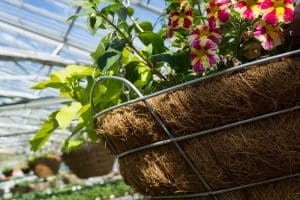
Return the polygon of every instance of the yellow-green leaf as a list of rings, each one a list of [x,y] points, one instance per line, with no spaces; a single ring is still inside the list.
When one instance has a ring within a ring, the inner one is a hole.
[[[70,124],[77,114],[81,108],[82,107],[80,103],[76,102],[71,102],[73,103],[68,104],[60,109],[57,114],[55,118],[56,118],[58,124],[61,129],[66,129]]]
[[[55,119],[55,117],[57,113],[57,111],[49,115],[48,119],[45,121],[41,127],[34,136],[34,137],[30,139],[30,146],[32,151],[36,151],[39,149],[46,143],[53,132],[58,126],[57,122]]]

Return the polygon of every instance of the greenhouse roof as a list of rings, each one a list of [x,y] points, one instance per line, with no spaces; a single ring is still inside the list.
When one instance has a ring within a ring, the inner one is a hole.
[[[73,5],[71,0],[1,0],[0,3],[0,153],[29,153],[29,147],[28,138],[32,136],[38,129],[41,124],[51,112],[61,104],[70,100],[58,97],[58,92],[54,90],[50,90],[36,91],[29,88],[38,81],[45,80],[50,73],[63,67],[70,64],[91,64],[90,52],[95,50],[98,42],[105,33],[98,31],[95,36],[91,36],[87,30],[86,25],[86,19],[82,17],[72,21],[67,21],[68,17],[81,11],[81,8]],[[135,9],[135,16],[140,20],[150,20],[158,23],[165,3],[163,0],[131,0],[130,3]],[[54,134],[47,146],[57,149],[55,144],[60,145],[62,135],[70,133],[67,131],[59,131]]]

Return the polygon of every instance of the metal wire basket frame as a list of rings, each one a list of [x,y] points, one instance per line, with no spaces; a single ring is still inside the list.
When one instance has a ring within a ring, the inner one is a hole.
[[[113,76],[102,76],[97,78],[92,87],[90,97],[92,110],[94,113],[93,119],[117,108],[129,105],[139,101],[143,101],[147,109],[155,120],[170,139],[167,139],[145,145],[122,152],[119,153],[110,142],[108,138],[106,138],[109,145],[112,151],[117,154],[118,158],[126,156],[139,151],[173,143],[181,155],[199,179],[208,192],[206,192],[180,195],[154,196],[148,198],[157,199],[184,198],[198,197],[211,196],[214,200],[218,199],[216,195],[265,184],[293,178],[300,176],[300,172],[284,176],[273,178],[258,182],[238,186],[219,190],[213,190],[204,178],[200,172],[180,145],[179,142],[200,136],[215,133],[215,132],[231,128],[249,123],[279,115],[298,110],[300,109],[299,102],[296,106],[278,111],[269,113],[244,120],[239,121],[221,126],[179,137],[175,137],[171,131],[166,126],[147,101],[148,99],[162,94],[171,92],[188,86],[211,78],[245,69],[261,64],[272,61],[297,55],[300,55],[300,49],[297,50],[265,58],[247,63],[221,71],[210,75],[192,80],[149,95],[145,96],[129,81],[125,78]],[[93,99],[94,91],[97,84],[109,79],[121,81],[129,90],[133,90],[138,96],[138,98],[109,108],[98,112],[95,111]]]

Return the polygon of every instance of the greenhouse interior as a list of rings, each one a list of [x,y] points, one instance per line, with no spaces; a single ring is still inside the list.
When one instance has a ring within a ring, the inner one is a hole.
[[[172,199],[227,200],[300,200],[300,0],[120,0],[0,0],[0,199],[21,200],[113,200]]]

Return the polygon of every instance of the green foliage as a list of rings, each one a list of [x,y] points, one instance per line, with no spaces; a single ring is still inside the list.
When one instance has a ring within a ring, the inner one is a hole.
[[[54,131],[59,128],[63,130],[69,127],[72,121],[78,116],[77,124],[74,130],[72,130],[72,133],[75,134],[79,132],[87,132],[95,140],[94,133],[93,123],[91,123],[92,114],[90,104],[90,100],[89,98],[91,87],[94,81],[92,77],[94,75],[99,75],[100,71],[94,68],[85,66],[80,66],[70,65],[63,70],[57,71],[52,73],[49,80],[43,81],[32,87],[35,89],[56,88],[60,91],[61,96],[68,97],[72,102],[65,105],[58,110],[49,115],[48,119],[46,120],[37,132],[34,137],[30,139],[31,150],[36,151],[42,147],[47,141]]]
[[[76,139],[78,140],[65,140],[65,143],[64,143],[62,151],[65,153],[68,153],[80,148],[84,143],[84,140]]]
[[[10,167],[6,167],[2,169],[1,168],[2,173],[6,175],[10,175],[12,173],[13,169]]]
[[[189,50],[183,50],[185,51],[180,51],[175,53],[169,52],[152,56],[152,61],[157,63],[167,63],[178,73],[188,73],[188,72],[190,68],[190,64],[187,62],[186,62],[189,58],[190,57],[190,53]]]
[[[191,74],[189,58],[189,51],[186,49],[177,49],[183,47],[186,40],[180,41],[175,45],[167,47],[165,41],[164,31],[160,31],[156,32],[151,22],[147,21],[139,22],[133,17],[134,11],[133,7],[125,7],[120,0],[84,0],[73,3],[83,8],[81,13],[71,16],[68,20],[73,20],[79,17],[85,16],[88,30],[93,35],[102,30],[107,34],[99,42],[96,50],[90,54],[94,61],[93,66],[81,66],[71,65],[62,70],[54,72],[51,74],[49,79],[41,82],[31,88],[40,90],[48,88],[53,88],[59,90],[61,96],[71,99],[71,103],[63,106],[58,110],[52,113],[37,132],[35,136],[30,140],[31,150],[35,151],[41,148],[51,136],[56,129],[70,129],[70,125],[75,123],[75,127],[72,127],[71,134],[68,138],[63,138],[65,146],[63,150],[68,151],[78,147],[81,143],[75,140],[97,140],[94,130],[93,117],[94,111],[91,106],[91,102],[93,99],[95,111],[99,111],[126,101],[128,98],[136,98],[134,92],[124,94],[124,84],[115,80],[105,80],[101,84],[96,86],[92,99],[90,97],[91,88],[97,76],[119,76],[124,77],[130,81],[140,90],[144,93],[152,92],[160,88],[160,85],[171,85],[177,82],[184,81]],[[171,73],[164,75],[161,72],[166,63],[171,69]],[[87,133],[87,138],[82,139],[82,133]],[[157,81],[154,77],[158,77]]]
[[[9,200],[37,200],[35,199],[54,200],[94,200],[97,198],[104,200],[110,199],[110,196],[113,195],[117,197],[123,196],[125,193],[129,194],[133,194],[133,190],[127,185],[122,181],[116,181],[112,182],[108,182],[101,185],[87,186],[78,186],[74,187],[74,185],[68,185],[63,188],[59,187],[52,189],[49,191],[45,191],[33,192],[26,194],[16,194]],[[73,191],[72,188],[81,188]],[[143,199],[142,197],[139,199]]]
[[[30,143],[31,149],[32,151],[36,151],[39,149],[46,143],[53,132],[54,130],[58,128],[58,123],[55,118],[56,118],[56,114],[59,113],[56,111],[49,115],[48,119],[45,121],[33,138],[30,139]]]
[[[162,38],[157,34],[150,31],[146,31],[138,34],[139,39],[147,46],[150,44],[152,44],[153,50],[153,54],[158,54],[164,52],[165,52],[164,42]]]

